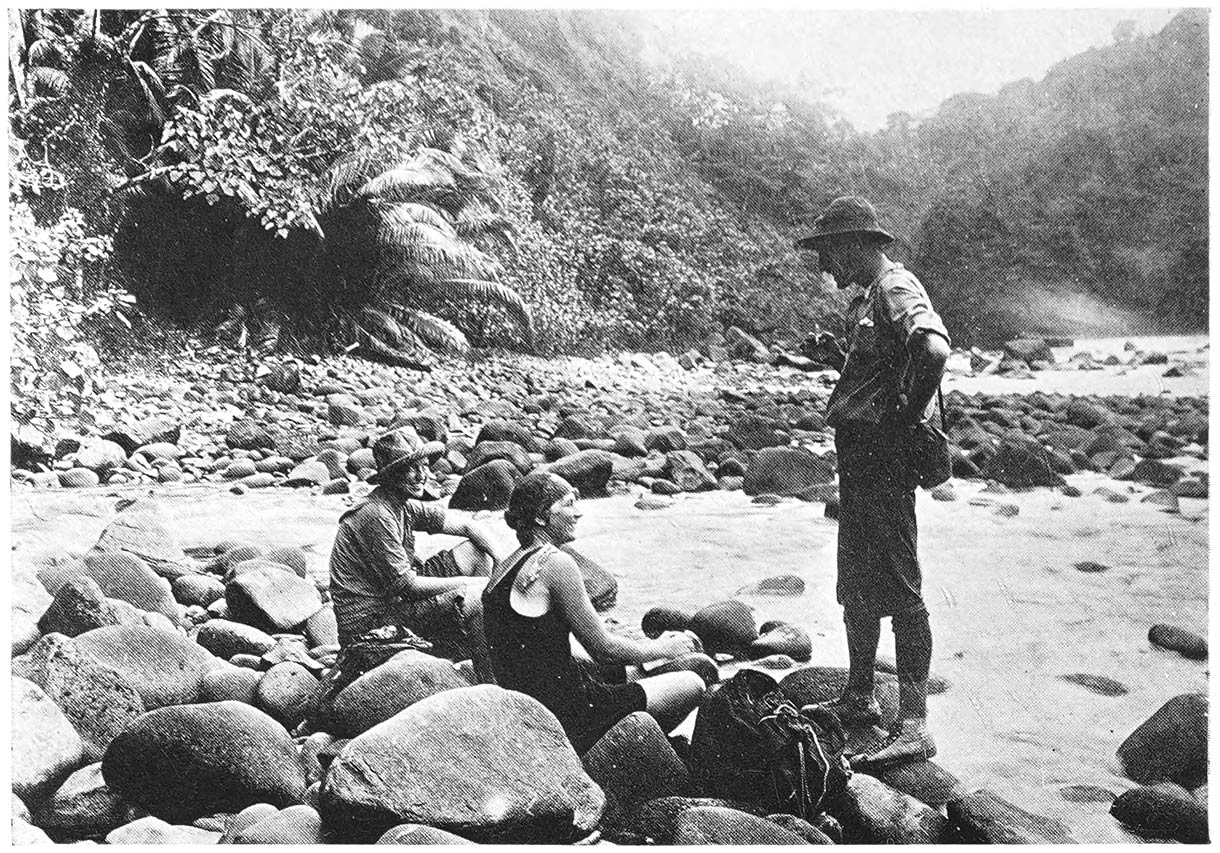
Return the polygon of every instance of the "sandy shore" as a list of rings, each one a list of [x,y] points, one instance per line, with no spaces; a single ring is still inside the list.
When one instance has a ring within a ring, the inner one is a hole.
[[[1169,515],[1137,500],[1146,489],[1083,474],[1070,479],[1085,495],[1071,499],[1045,489],[1009,495],[981,494],[983,483],[957,482],[958,502],[936,502],[925,493],[919,499],[925,589],[935,633],[934,671],[952,684],[948,692],[929,700],[943,763],[970,786],[988,787],[1026,808],[1065,820],[1079,841],[1108,842],[1132,840],[1108,814],[1108,803],[1070,804],[1057,791],[1067,785],[1094,785],[1118,793],[1134,784],[1122,777],[1114,753],[1124,737],[1174,694],[1208,690],[1206,665],[1149,646],[1146,634],[1152,623],[1168,622],[1205,634],[1207,621],[1207,501],[1183,500],[1181,515]],[[578,545],[620,579],[619,604],[607,615],[632,631],[648,608],[660,603],[693,608],[730,597],[753,580],[790,573],[806,579],[807,591],[800,597],[745,596],[760,621],[777,617],[805,627],[813,638],[814,664],[845,665],[840,613],[834,601],[835,522],[824,518],[824,505],[790,499],[772,507],[755,505],[740,492],[685,495],[667,510],[639,510],[628,495],[584,502]],[[281,492],[234,495],[213,486],[186,486],[158,493],[175,519],[183,546],[208,545],[227,539],[306,547],[316,572],[324,572],[336,520],[351,499]],[[16,492],[12,495],[12,532],[18,561],[44,551],[88,549],[111,516],[118,491],[83,494]],[[1115,678],[1130,689],[1124,696],[1104,697],[1058,678],[1075,672]],[[1091,491],[1101,484],[1132,494],[1130,503],[1111,504]],[[1009,518],[968,500],[980,497],[1017,506],[1020,514]],[[1072,568],[1082,559],[1109,565],[1109,571],[1087,575]],[[497,513],[488,519],[507,543],[510,534]],[[893,656],[888,628],[883,632],[882,653]]]

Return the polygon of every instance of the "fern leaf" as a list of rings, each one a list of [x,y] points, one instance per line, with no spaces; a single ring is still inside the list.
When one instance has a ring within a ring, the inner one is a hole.
[[[479,279],[461,278],[440,279],[440,284],[457,293],[468,298],[500,306],[508,310],[518,321],[528,336],[533,336],[532,318],[528,307],[520,295],[509,286],[498,282]]]
[[[460,355],[469,352],[469,344],[465,335],[453,324],[437,316],[415,309],[409,309],[400,307],[399,322],[400,327],[411,332],[429,348],[440,349]]]

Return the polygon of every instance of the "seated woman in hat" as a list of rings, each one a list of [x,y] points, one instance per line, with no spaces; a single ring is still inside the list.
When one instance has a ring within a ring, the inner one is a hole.
[[[438,442],[425,442],[410,427],[383,435],[372,446],[377,473],[368,481],[377,485],[367,499],[342,515],[330,560],[332,597],[342,646],[360,635],[384,625],[403,625],[434,644],[434,653],[457,660],[471,657],[471,646],[466,637],[488,573],[496,563],[497,547],[484,524],[452,517],[443,507],[420,501],[430,474],[430,464],[445,448]],[[415,532],[460,536],[468,540],[421,563],[415,554]]]
[[[506,523],[515,530],[521,547],[498,565],[483,594],[483,620],[491,664],[499,686],[533,695],[556,715],[578,752],[584,753],[617,722],[634,711],[649,711],[667,732],[677,725],[695,708],[705,690],[705,681],[693,671],[670,672],[623,684],[603,683],[573,657],[570,639],[573,635],[597,663],[639,664],[676,657],[697,650],[693,635],[671,631],[656,639],[636,641],[609,633],[593,608],[580,571],[573,558],[558,547],[575,539],[576,520],[580,517],[575,491],[565,480],[551,473],[529,473],[513,490],[505,516]]]

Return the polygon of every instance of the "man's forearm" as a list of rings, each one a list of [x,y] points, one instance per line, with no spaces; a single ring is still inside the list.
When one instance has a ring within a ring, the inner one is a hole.
[[[410,574],[401,576],[391,589],[392,594],[399,595],[408,600],[415,601],[433,597],[464,586],[469,579],[464,577],[446,578],[438,578],[422,576],[412,572]]]

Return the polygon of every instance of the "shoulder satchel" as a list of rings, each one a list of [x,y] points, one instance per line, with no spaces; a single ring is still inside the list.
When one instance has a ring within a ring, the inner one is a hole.
[[[899,436],[903,457],[906,461],[912,484],[929,490],[948,481],[952,474],[952,461],[945,422],[945,412],[942,389],[937,387],[937,406],[940,416],[940,427],[921,418],[915,425],[900,431]],[[894,390],[895,401],[903,392],[902,379],[906,369],[898,370],[896,365],[891,365],[895,368],[892,372],[898,385]],[[887,312],[877,310],[877,299],[874,295],[872,310],[874,323],[878,317],[888,324],[890,320]]]

